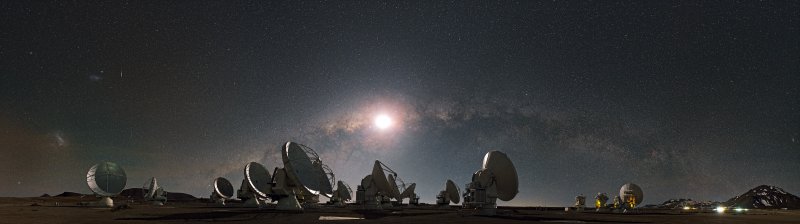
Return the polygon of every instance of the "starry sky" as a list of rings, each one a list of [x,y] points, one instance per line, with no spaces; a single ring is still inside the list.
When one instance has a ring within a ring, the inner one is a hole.
[[[488,150],[503,150],[514,161],[521,185],[516,199],[499,205],[566,206],[579,194],[614,193],[626,182],[636,183],[645,191],[644,204],[655,204],[671,198],[692,198],[696,200],[725,200],[762,184],[775,185],[800,195],[800,30],[800,4],[794,1],[467,1],[202,1],[1,1],[0,10],[0,196],[35,196],[69,191],[89,193],[85,180],[86,170],[100,161],[117,161],[128,173],[128,187],[140,187],[153,175],[166,190],[208,197],[214,177],[226,177],[238,188],[246,162],[257,161],[270,169],[283,166],[278,152],[285,141],[296,141],[315,149],[338,177],[355,189],[377,159],[385,163],[409,183],[415,183],[422,202],[432,203],[449,178],[464,187]],[[382,130],[373,122],[378,115],[391,117],[391,126]]]

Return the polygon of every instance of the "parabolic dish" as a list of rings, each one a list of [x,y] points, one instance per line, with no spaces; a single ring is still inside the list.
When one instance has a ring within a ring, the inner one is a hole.
[[[99,196],[113,196],[118,194],[123,190],[126,185],[127,177],[125,172],[122,167],[112,162],[102,162],[91,167],[87,174],[87,182],[90,189]]]
[[[335,183],[335,177],[329,167],[321,163],[321,161],[316,161],[312,164],[317,171],[315,172],[321,176],[318,177],[320,190],[320,195],[330,198],[333,194],[333,186]]]
[[[372,179],[372,174],[368,175],[363,178],[362,177],[361,186],[367,189],[371,187],[372,187],[373,180]]]
[[[631,197],[632,195],[635,199],[635,204],[638,205],[642,202],[643,198],[643,192],[641,188],[637,185],[632,183],[625,183],[621,188],[619,194],[620,197],[623,201],[623,203],[628,203],[626,199]]]
[[[352,198],[352,192],[351,188],[342,181],[338,181],[337,184],[337,191],[341,192],[340,193],[339,197],[344,201],[351,200]]]
[[[416,183],[412,183],[401,193],[400,198],[409,198],[414,194]]]
[[[308,155],[303,146],[297,143],[291,142],[287,142],[284,146],[282,152],[282,158],[287,175],[291,181],[301,186],[303,190],[315,195],[320,194],[324,189],[328,195],[332,190],[326,189],[325,183],[329,185],[330,181],[320,167],[315,167],[314,162]],[[314,151],[309,149],[312,153]]]
[[[460,201],[460,194],[459,190],[453,181],[448,179],[446,183],[446,191],[449,198],[453,203],[458,204]]]
[[[387,177],[387,181],[389,182],[391,190],[389,193],[390,194],[389,196],[393,198],[399,198],[400,194],[399,189],[399,187],[396,182],[398,182],[397,181],[392,174],[388,174]]]
[[[270,184],[272,179],[264,166],[256,162],[251,162],[246,165],[244,170],[245,180],[247,180],[248,186],[256,193],[261,197],[267,197],[266,193]]]
[[[147,192],[144,196],[146,198],[151,198],[155,193],[159,186],[158,187],[157,179],[154,177],[152,177],[148,187],[146,188]]]
[[[373,167],[372,174],[373,181],[379,191],[387,194],[391,194],[392,192],[391,187],[387,179],[386,180],[386,175],[381,165],[380,161],[376,160]]]
[[[508,201],[514,198],[518,192],[518,178],[516,170],[512,162],[505,153],[494,150],[487,153],[484,158],[482,168],[491,170],[495,177],[497,188],[498,198],[504,201]]]
[[[232,184],[226,179],[222,177],[219,177],[214,180],[214,190],[216,194],[223,198],[228,199],[232,197],[233,197],[234,190]]]

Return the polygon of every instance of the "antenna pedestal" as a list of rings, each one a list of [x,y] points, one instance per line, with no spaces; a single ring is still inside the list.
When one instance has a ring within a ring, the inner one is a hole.
[[[333,205],[337,207],[345,207],[345,205],[346,205],[344,201],[340,199],[337,199],[333,201]]]
[[[412,197],[410,197],[409,201],[409,205],[418,205],[419,203],[419,195],[418,197],[415,193]]]
[[[377,191],[373,186],[367,189],[362,185],[358,185],[356,195],[356,202],[361,205],[362,208],[366,210],[378,210],[382,209],[378,199],[376,196]],[[371,178],[365,177],[362,183],[366,181],[371,184]]]
[[[212,192],[210,198],[210,199],[216,203],[220,204],[224,206],[226,205],[225,203],[226,199],[220,196],[215,192]]]
[[[391,199],[389,196],[378,196],[380,202],[381,208],[387,209],[385,208],[391,208],[393,207]]]
[[[448,199],[446,195],[448,193],[445,191],[440,191],[436,198],[437,198],[436,204],[442,207],[447,206],[450,204],[450,200]]]
[[[294,211],[299,212],[303,210],[303,207],[301,207],[299,202],[294,194],[291,194],[279,199],[276,208],[276,210],[285,211]]]
[[[107,197],[102,197],[97,203],[98,206],[101,207],[106,207],[111,208],[114,206],[113,201],[111,198],[106,196]]]
[[[252,198],[247,198],[243,203],[243,207],[256,207],[260,208],[261,206],[261,202],[255,197],[250,197]]]
[[[487,189],[483,188],[470,188],[469,183],[467,186],[467,194],[464,198],[463,208],[474,209],[477,213],[477,215],[490,216],[496,215],[496,197],[491,197],[487,193]]]
[[[314,195],[303,192],[302,194],[301,192],[302,200],[302,208],[317,209],[319,208],[319,195]]]

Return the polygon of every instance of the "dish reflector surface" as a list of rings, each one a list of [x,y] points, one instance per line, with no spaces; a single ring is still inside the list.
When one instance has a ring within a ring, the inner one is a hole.
[[[412,183],[401,193],[400,198],[407,198],[411,197],[414,192],[416,184],[417,183]]]
[[[222,197],[226,199],[233,197],[233,189],[234,191],[232,184],[226,179],[222,177],[219,177],[214,180],[214,189],[215,193]]]
[[[248,186],[260,196],[263,197],[267,197],[266,193],[270,184],[272,179],[264,166],[256,162],[251,162],[246,165],[244,171],[245,175],[245,179],[248,183]]]
[[[450,200],[454,203],[456,203],[456,204],[460,202],[460,199],[459,190],[453,181],[448,179],[446,183],[446,191]]]
[[[397,185],[397,181],[392,174],[388,174],[387,177],[387,181],[389,182],[391,190],[389,196],[395,198],[399,198],[400,194],[399,190],[399,186]]]
[[[294,142],[287,142],[282,151],[282,157],[284,165],[284,168],[287,172],[288,176],[292,181],[301,186],[304,190],[316,195],[322,193],[327,197],[331,195],[333,190],[330,181],[322,168],[322,164],[314,151],[309,148]],[[316,158],[313,159],[308,155],[309,153]]]
[[[147,198],[151,198],[156,192],[159,186],[158,187],[157,179],[154,177],[152,177],[148,187],[146,188],[147,190],[147,192],[144,197]]]
[[[387,177],[381,165],[380,161],[376,160],[373,167],[372,174],[373,182],[375,183],[376,187],[378,190],[387,194],[392,194],[391,186],[390,185],[386,177]]]
[[[127,179],[126,174],[122,167],[112,162],[102,162],[91,167],[87,174],[87,182],[90,189],[95,193],[101,196],[113,196],[119,194],[125,187]]]
[[[351,188],[347,184],[342,181],[338,181],[337,184],[337,189],[340,193],[339,197],[343,200],[345,201],[353,199],[352,198],[352,192]]]
[[[619,194],[620,198],[623,199],[623,203],[629,203],[626,201],[628,197],[629,198],[633,197],[635,202],[635,205],[639,205],[642,202],[643,198],[643,192],[641,188],[637,185],[632,183],[625,183],[621,188]]]
[[[317,171],[316,173],[320,175],[318,178],[320,190],[320,195],[322,195],[329,198],[333,196],[333,187],[335,184],[335,176],[331,170],[328,166],[323,164],[319,160],[315,162],[314,161],[313,165]]]
[[[504,201],[508,201],[514,198],[518,192],[518,178],[516,170],[513,164],[506,154],[499,151],[494,150],[487,153],[484,158],[482,168],[491,170],[495,177],[497,189],[498,198]]]

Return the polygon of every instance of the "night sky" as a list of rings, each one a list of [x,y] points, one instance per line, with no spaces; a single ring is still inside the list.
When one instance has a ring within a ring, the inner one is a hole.
[[[483,154],[494,149],[506,152],[517,168],[521,185],[516,199],[499,205],[560,206],[572,204],[576,195],[615,194],[626,181],[638,184],[644,191],[644,204],[656,204],[668,199],[725,200],[764,183],[800,195],[800,4],[795,1],[621,1],[444,2],[440,1],[303,1],[230,3],[226,1],[97,1],[1,1],[0,12],[0,196],[34,196],[71,191],[89,193],[85,180],[86,170],[100,161],[115,161],[128,172],[128,187],[140,187],[153,175],[166,190],[208,197],[214,177],[227,177],[238,189],[246,162],[257,161],[270,169],[281,166],[279,145],[291,140],[313,147],[337,175],[355,189],[377,159],[387,164],[408,183],[416,182],[421,201],[431,203],[450,178],[462,188],[480,167]],[[391,126],[382,130],[373,122],[379,114],[391,117]]]

